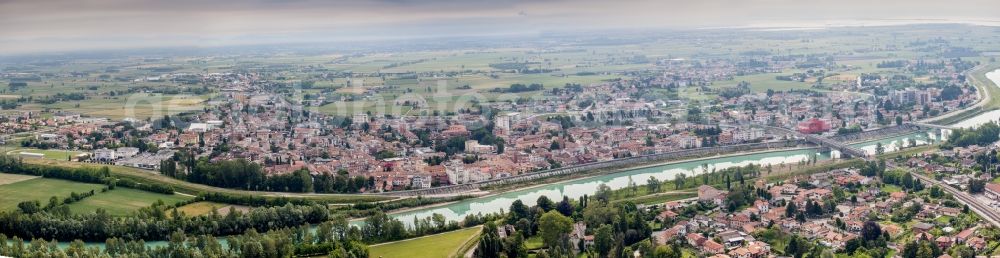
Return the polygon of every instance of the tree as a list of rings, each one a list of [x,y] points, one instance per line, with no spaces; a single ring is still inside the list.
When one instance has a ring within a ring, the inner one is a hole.
[[[492,222],[488,222],[484,227],[477,247],[474,254],[477,258],[499,258],[502,250],[502,242],[498,233],[496,225]]]
[[[793,202],[789,202],[787,206],[786,205],[785,216],[788,218],[792,218],[795,214],[797,212],[797,208],[795,203]]]
[[[527,249],[524,243],[524,237],[519,233],[515,233],[514,235],[506,238],[503,243],[503,249],[506,254],[508,258],[523,257],[528,257]]]
[[[965,245],[957,245],[953,247],[952,247],[950,251],[951,251],[951,256],[957,258],[974,258],[975,256],[975,251],[970,248],[969,246]]]
[[[608,224],[603,224],[597,231],[594,237],[594,247],[600,257],[608,257],[615,244],[614,233],[612,229]]]
[[[667,245],[657,246],[653,253],[653,258],[678,258],[682,257],[682,253],[678,251],[678,249],[673,246]]]
[[[611,188],[605,184],[604,185],[603,183],[599,185],[597,190],[594,196],[594,198],[604,203],[608,203],[610,200],[612,192]]]
[[[573,220],[555,211],[550,211],[543,214],[539,220],[539,234],[542,238],[545,245],[549,247],[553,247],[558,246],[561,238],[571,232]]]
[[[680,173],[676,175],[674,179],[675,189],[680,189],[684,186],[686,178],[686,174],[682,173]]]
[[[538,198],[536,202],[536,206],[547,212],[548,211],[552,210],[554,208],[554,204],[553,203],[547,196],[543,195]]]
[[[865,241],[872,241],[877,239],[882,235],[882,231],[879,225],[873,221],[869,220],[864,222],[861,233],[862,236]]]
[[[571,216],[573,213],[574,209],[575,209],[567,196],[563,196],[563,200],[556,204],[556,210],[558,211],[565,216]]]
[[[798,236],[792,236],[786,246],[784,251],[786,255],[796,256],[800,251]]]
[[[20,211],[26,214],[33,214],[38,212],[41,211],[41,207],[40,202],[36,200],[37,201],[26,201],[18,203],[17,207],[21,210]]]
[[[518,199],[513,202],[509,208],[508,219],[507,224],[513,224],[517,223],[520,219],[529,217],[529,209],[522,201]]]
[[[655,193],[660,191],[660,187],[661,185],[660,181],[656,178],[652,176],[650,176],[650,177],[647,181],[647,189],[649,193]]]

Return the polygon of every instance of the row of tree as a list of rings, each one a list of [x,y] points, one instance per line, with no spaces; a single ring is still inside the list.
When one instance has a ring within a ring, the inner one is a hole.
[[[541,238],[544,250],[535,254],[539,257],[572,257],[581,252],[588,253],[588,257],[631,257],[633,250],[639,250],[644,254],[659,254],[655,257],[680,257],[680,249],[675,246],[655,246],[649,237],[653,230],[648,222],[653,220],[653,215],[629,202],[611,204],[601,193],[594,196],[583,196],[577,202],[564,196],[560,202],[554,202],[545,196],[538,197],[534,206],[529,207],[520,200],[516,200],[512,203],[508,213],[502,218],[487,222],[474,253],[476,257],[494,258],[499,257],[528,257],[524,239],[534,237]],[[585,246],[583,241],[574,242],[570,235],[575,229],[577,223],[587,225],[585,234],[595,236],[593,246]],[[507,237],[501,239],[499,231],[504,232]],[[609,189],[602,185],[598,189]]]
[[[29,214],[19,211],[0,212],[0,232],[28,239],[40,238],[67,241],[77,240],[92,241],[103,241],[109,238],[120,238],[134,240],[165,240],[171,233],[179,230],[197,235],[227,235],[238,234],[250,229],[265,231],[327,221],[330,217],[328,209],[320,205],[298,206],[289,204],[281,207],[270,207],[254,208],[245,213],[234,210],[224,216],[214,212],[208,215],[194,216],[183,216],[179,213],[168,216],[166,207],[156,203],[152,206],[140,209],[134,216],[115,217],[100,209],[94,213],[76,214],[42,211]]]
[[[106,167],[96,168],[84,167],[72,168],[67,168],[55,166],[37,165],[24,163],[20,157],[4,155],[0,155],[0,172],[9,173],[31,175],[79,182],[101,184],[107,185],[111,188],[118,186],[165,194],[173,194],[174,190],[171,186],[156,184],[142,184],[127,178],[119,178],[111,175],[110,170]]]
[[[288,174],[270,175],[258,164],[243,159],[225,160],[212,162],[207,158],[202,158],[195,160],[188,154],[179,154],[172,160],[165,160],[159,169],[162,174],[194,183],[202,184],[219,187],[263,191],[338,193],[357,193],[363,189],[373,187],[374,179],[360,176],[351,177],[344,171],[333,174],[312,175],[307,169],[301,169]]]
[[[1000,140],[1000,125],[994,122],[990,122],[973,129],[959,129],[953,130],[951,135],[949,137],[944,148],[955,147],[964,147],[972,145],[986,146]]]
[[[15,257],[224,257],[250,257],[254,258],[308,256],[326,255],[330,257],[353,258],[368,258],[368,247],[361,242],[356,233],[352,233],[345,219],[341,223],[329,222],[318,225],[317,230],[311,231],[307,226],[288,228],[261,233],[251,229],[242,234],[228,237],[225,244],[210,235],[193,235],[178,231],[171,233],[167,245],[148,247],[145,242],[118,238],[106,239],[104,248],[86,246],[84,242],[79,240],[73,241],[64,249],[57,246],[58,242],[38,239],[28,242],[18,237],[9,238],[0,233],[0,255]]]

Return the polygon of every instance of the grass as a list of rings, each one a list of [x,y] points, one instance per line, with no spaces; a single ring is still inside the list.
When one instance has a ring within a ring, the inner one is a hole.
[[[531,250],[541,249],[542,248],[544,244],[542,238],[539,236],[536,236],[525,239],[525,243],[526,249]]]
[[[51,104],[30,103],[22,106],[20,109],[40,112],[45,111],[55,111],[59,110],[75,112],[96,117],[105,117],[113,119],[122,119],[128,117],[143,119],[153,117],[159,117],[176,114],[182,112],[203,109],[208,96],[175,95],[137,93],[125,96],[112,97],[96,96],[85,100],[62,101]],[[43,85],[34,89],[44,88]],[[71,92],[75,90],[66,90]]]
[[[77,151],[53,150],[30,149],[18,149],[7,153],[11,154],[30,153],[34,153],[43,154],[44,158],[56,160],[67,160],[71,157],[84,153],[84,152]]]
[[[55,179],[43,178],[36,178],[3,185],[0,185],[0,211],[16,209],[18,203],[26,201],[38,201],[43,205],[47,204],[49,199],[54,196],[60,198],[60,201],[74,192],[79,193],[88,192],[92,190],[97,192],[104,187],[104,185],[83,183]],[[6,179],[9,174],[0,174]]]
[[[130,179],[143,184],[159,184],[172,186],[176,192],[194,195],[205,192],[221,193],[235,195],[252,195],[260,197],[273,198],[287,198],[311,200],[323,203],[346,203],[369,202],[388,200],[395,199],[395,197],[355,194],[324,194],[302,193],[283,193],[239,190],[222,188],[188,182],[164,176],[154,171],[145,170],[129,167],[110,165],[99,165],[88,163],[73,162],[62,160],[32,159],[25,159],[24,162],[39,165],[65,167],[69,168],[88,167],[93,168],[108,167],[110,172],[117,177]]]
[[[794,81],[785,81],[776,79],[776,76],[783,75],[789,75],[792,73],[763,73],[759,74],[741,76],[737,76],[732,80],[719,82],[712,87],[716,88],[727,87],[735,87],[739,82],[745,81],[750,83],[750,87],[753,92],[766,92],[768,88],[777,91],[786,91],[792,89],[811,89],[811,83]]]
[[[109,191],[96,193],[95,195],[69,205],[70,210],[74,213],[92,213],[99,209],[103,209],[113,216],[122,216],[131,214],[138,209],[150,206],[158,201],[162,200],[167,205],[191,199],[192,197],[174,194],[170,195],[148,192],[139,190],[120,187]]]
[[[377,245],[370,246],[369,251],[369,257],[380,257],[384,258],[407,257],[417,258],[424,257],[452,257],[465,243],[479,234],[481,227],[474,227],[423,237],[400,241]]]
[[[659,204],[667,202],[697,197],[697,193],[689,192],[687,193],[673,193],[655,194],[617,200],[614,202],[625,201],[630,201],[636,204],[644,204],[648,205],[655,204]]]
[[[37,178],[37,176],[33,176],[16,174],[4,174],[0,173],[0,185],[5,185],[19,182],[32,179]]]
[[[177,208],[178,212],[187,216],[198,216],[208,214],[213,211],[217,211],[219,215],[225,215],[229,213],[231,209],[247,213],[251,207],[239,205],[232,205],[228,204],[205,201],[201,201],[185,205]]]
[[[216,203],[214,202],[202,201],[185,205],[177,208],[178,212],[188,216],[197,216],[206,214],[210,213],[214,210],[218,210],[220,208],[228,206],[227,204]]]
[[[902,191],[902,188],[898,186],[889,184],[883,184],[883,185],[880,190],[883,192],[890,193],[898,192]]]

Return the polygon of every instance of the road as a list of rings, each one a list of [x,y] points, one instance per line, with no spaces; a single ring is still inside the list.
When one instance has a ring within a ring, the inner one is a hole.
[[[955,188],[934,179],[918,173],[910,173],[915,177],[925,182],[928,182],[941,188],[951,194],[960,202],[968,206],[973,211],[995,226],[1000,227],[1000,212],[986,204],[983,203],[968,193]]]

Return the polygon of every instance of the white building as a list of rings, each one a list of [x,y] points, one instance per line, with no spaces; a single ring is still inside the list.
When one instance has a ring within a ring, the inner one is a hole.
[[[214,127],[213,126],[207,123],[191,123],[188,129],[188,131],[199,132],[206,132],[212,129]]]
[[[361,124],[365,123],[369,122],[369,117],[367,114],[361,113],[357,113],[359,114],[354,114],[351,121],[353,125],[358,126],[363,125]]]
[[[99,161],[112,161],[116,159],[117,159],[116,153],[115,150],[108,149],[106,148],[101,148],[103,149],[94,150],[94,155],[93,159]]]
[[[505,134],[509,133],[514,123],[518,121],[519,113],[510,113],[499,115],[495,118],[495,125],[497,129],[501,130],[502,133]]]
[[[490,145],[483,145],[479,144],[477,140],[467,140],[465,143],[465,152],[472,154],[489,154],[495,152],[495,147]]]
[[[733,132],[733,140],[737,142],[747,142],[756,140],[760,139],[764,137],[764,130],[759,128],[745,128],[743,129],[737,130]]]
[[[120,147],[115,150],[115,154],[117,158],[123,158],[132,157],[138,154],[139,154],[139,149],[134,147]]]
[[[449,163],[445,165],[446,169],[446,173],[448,177],[450,184],[454,185],[459,184],[463,184],[469,181],[469,174],[465,167],[460,165],[453,162],[449,162]]]
[[[430,188],[432,183],[433,179],[430,175],[414,175],[411,179],[411,187],[414,189]]]

